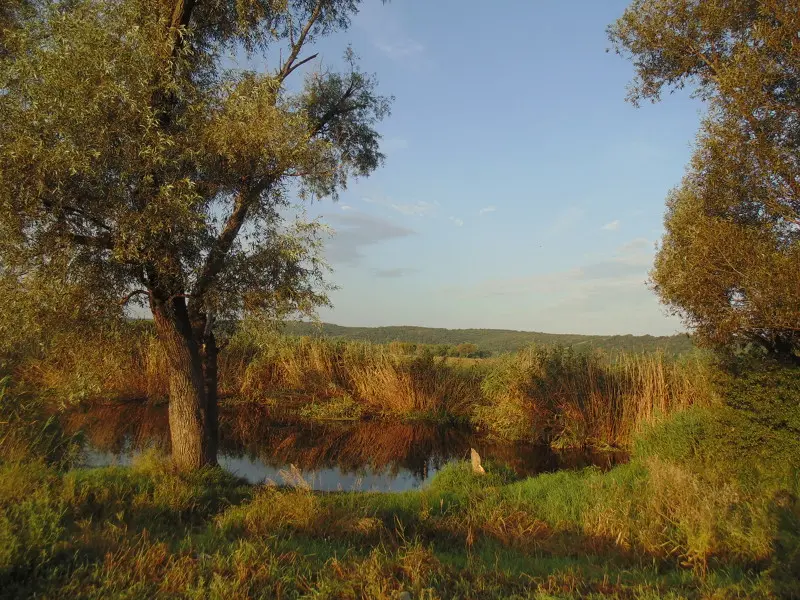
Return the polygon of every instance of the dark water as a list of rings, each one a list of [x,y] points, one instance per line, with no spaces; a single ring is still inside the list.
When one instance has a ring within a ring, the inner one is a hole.
[[[351,423],[314,423],[298,421],[261,405],[233,405],[221,407],[219,461],[225,469],[253,483],[272,481],[279,484],[288,483],[287,471],[295,470],[315,490],[400,491],[417,488],[450,461],[469,459],[470,447],[479,451],[484,463],[503,465],[522,476],[565,469],[574,469],[592,465],[607,469],[626,458],[623,454],[575,452],[555,452],[545,447],[523,444],[498,444],[464,429],[420,423],[391,423],[374,421]],[[156,407],[139,404],[96,406],[90,410],[74,411],[63,415],[63,423],[68,432],[82,431],[85,438],[85,462],[86,466],[128,465],[141,451],[153,447],[169,452],[169,427],[166,407]]]

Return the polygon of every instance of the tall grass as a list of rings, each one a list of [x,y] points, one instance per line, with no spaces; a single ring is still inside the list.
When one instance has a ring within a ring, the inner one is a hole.
[[[470,405],[479,394],[479,378],[476,372],[452,367],[430,356],[411,357],[393,352],[385,346],[354,342],[331,341],[323,339],[276,337],[259,350],[245,370],[239,393],[245,398],[256,399],[267,397],[282,392],[292,392],[319,398],[351,397],[371,412],[381,414],[448,414],[454,416],[465,416]]]
[[[800,382],[796,368],[764,376],[744,376],[717,388],[725,403],[711,408],[695,406],[662,420],[655,392],[643,415],[642,424],[630,462],[603,473],[597,469],[565,471],[518,480],[510,472],[487,464],[487,475],[475,475],[467,462],[446,466],[426,487],[400,494],[318,494],[307,490],[294,472],[295,489],[249,486],[216,468],[183,474],[154,454],[145,454],[132,467],[65,471],[66,464],[41,458],[54,447],[51,443],[27,445],[30,456],[17,460],[2,453],[4,431],[25,431],[38,441],[43,427],[35,406],[13,389],[0,401],[0,597],[174,597],[397,598],[406,592],[415,598],[800,598],[800,447],[794,427],[800,417]],[[375,421],[351,442],[355,453],[368,449],[390,462],[396,441]],[[536,387],[521,358],[504,366],[506,378],[517,375],[519,393],[530,394]],[[605,367],[619,377],[636,377],[633,366],[612,362]],[[413,447],[427,442],[411,431],[402,437]],[[330,454],[342,454],[342,440],[331,437]],[[655,388],[653,382],[630,387],[639,395]],[[575,360],[543,351],[556,365]],[[128,403],[123,410],[142,411],[153,408]],[[120,423],[153,420],[151,414],[140,419],[120,418]],[[106,406],[110,421],[117,407]],[[246,417],[234,428],[249,426]],[[735,407],[747,399],[747,409]]]
[[[599,352],[579,353],[564,348],[532,347],[504,359],[484,378],[482,384],[483,402],[475,411],[475,423],[502,438],[524,440],[536,439],[562,447],[599,446],[627,446],[635,433],[643,427],[696,404],[706,405],[713,401],[710,364],[697,354],[678,362],[667,358],[661,353],[608,355]]]
[[[220,355],[219,382],[221,396],[268,403],[322,418],[358,418],[362,415],[451,418],[471,421],[475,426],[501,439],[547,443],[560,447],[625,447],[642,427],[696,404],[711,404],[710,363],[696,354],[676,360],[657,353],[605,355],[599,352],[581,353],[554,347],[533,347],[498,359],[455,361],[420,352],[410,353],[401,344],[385,345],[303,337],[292,337],[245,329],[229,340]],[[164,353],[151,333],[141,332],[88,340],[27,361],[17,367],[16,379],[59,400],[69,402],[124,399],[165,399],[169,391]]]

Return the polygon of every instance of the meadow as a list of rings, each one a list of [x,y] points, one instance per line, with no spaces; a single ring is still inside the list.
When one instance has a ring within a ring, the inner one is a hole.
[[[0,482],[0,593],[5,597],[135,597],[396,598],[406,591],[414,598],[796,598],[800,561],[797,412],[778,415],[727,404],[713,409],[693,407],[636,434],[631,461],[604,474],[593,468],[518,479],[500,466],[486,465],[487,476],[474,475],[467,464],[451,464],[422,490],[396,494],[311,492],[297,473],[287,473],[284,487],[248,485],[215,467],[188,475],[174,471],[164,456],[145,455],[131,468],[75,469],[78,444],[41,413],[41,402],[5,391]],[[784,400],[798,397],[795,374],[774,373],[728,382],[730,400],[764,398],[774,393],[779,380]]]
[[[764,363],[726,364],[698,352],[675,359],[656,354],[614,355],[541,346],[486,360],[438,358],[418,347],[287,337],[252,330],[229,339],[220,361],[223,402],[283,408],[311,421],[366,420],[376,423],[456,422],[504,440],[529,441],[560,447],[628,448],[630,461],[605,472],[593,467],[521,478],[503,464],[485,463],[487,475],[475,475],[467,463],[451,463],[421,489],[400,493],[315,493],[296,469],[283,473],[282,485],[252,485],[215,467],[189,474],[175,471],[167,456],[152,450],[130,467],[81,468],[82,433],[64,430],[53,410],[104,401],[111,416],[126,406],[160,403],[166,396],[159,348],[147,334],[131,334],[18,360],[4,386],[0,438],[0,595],[5,597],[374,598],[800,598],[800,477],[800,380],[795,369]]]

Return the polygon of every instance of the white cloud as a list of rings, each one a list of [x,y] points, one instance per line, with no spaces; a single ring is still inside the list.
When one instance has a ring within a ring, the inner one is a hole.
[[[484,280],[473,285],[447,287],[440,290],[450,303],[455,299],[466,305],[482,306],[484,311],[493,315],[510,314],[508,324],[519,323],[511,328],[517,328],[527,319],[531,329],[567,333],[648,333],[671,334],[681,329],[678,319],[667,318],[655,295],[647,286],[648,273],[653,261],[653,243],[645,238],[637,238],[619,246],[613,253],[597,262],[574,266],[555,271]]]
[[[417,57],[423,54],[425,50],[424,45],[418,41],[408,37],[403,37],[390,42],[384,41],[375,41],[373,45],[377,48],[392,60],[402,60]]]
[[[608,231],[615,231],[619,230],[621,224],[619,220],[614,220],[602,226],[602,229]]]
[[[402,12],[392,6],[380,7],[364,3],[354,21],[355,25],[364,30],[375,48],[391,60],[402,63],[406,66],[417,66],[426,62],[426,49],[423,43],[409,34]]]
[[[348,205],[340,205],[340,209],[343,211],[353,210],[353,207]]]
[[[619,262],[630,264],[648,265],[652,264],[654,249],[654,243],[646,238],[643,237],[634,239],[624,244],[617,249],[615,259]]]
[[[494,212],[498,209],[493,205],[491,205],[480,209],[478,213],[481,216],[488,213]]]
[[[412,216],[425,216],[431,214],[436,208],[434,204],[422,201],[419,201],[412,204],[390,204],[391,208],[402,214]]]
[[[387,207],[400,213],[409,216],[418,216],[420,217],[430,215],[437,209],[439,203],[431,203],[423,201],[419,201],[412,203],[395,203],[390,200],[372,197],[364,197],[363,200],[368,203]]]
[[[464,221],[460,218],[450,216],[449,219],[451,221],[458,227],[462,227],[464,225]]]

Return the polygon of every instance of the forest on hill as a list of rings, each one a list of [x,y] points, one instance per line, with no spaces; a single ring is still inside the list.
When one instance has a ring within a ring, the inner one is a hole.
[[[435,345],[475,344],[482,351],[494,354],[517,351],[532,344],[571,347],[577,349],[590,348],[613,352],[644,352],[661,350],[669,355],[678,355],[689,351],[694,347],[689,335],[683,334],[670,336],[632,335],[613,335],[609,336],[568,334],[557,334],[496,329],[451,329],[410,326],[350,327],[327,323],[317,324],[310,322],[295,321],[284,323],[284,334],[337,338],[354,341],[365,341],[382,344],[395,341]]]

